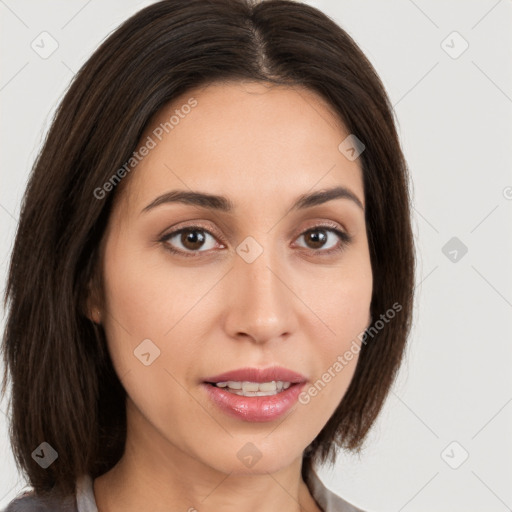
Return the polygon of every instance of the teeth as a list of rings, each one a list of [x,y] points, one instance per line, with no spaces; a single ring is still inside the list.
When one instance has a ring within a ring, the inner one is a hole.
[[[251,382],[244,381],[242,384],[242,389],[244,393],[251,392],[256,392],[260,391],[260,384]],[[261,391],[269,391],[266,389],[261,389]]]
[[[274,381],[260,383],[245,381],[242,382],[238,381],[217,382],[215,385],[220,388],[224,388],[228,391],[241,396],[271,396],[289,388],[291,384],[290,382]]]
[[[246,390],[251,391],[263,391],[261,392],[274,391],[279,390],[279,386],[281,383],[281,390],[282,388],[282,383],[277,382],[277,384],[275,380],[270,382],[260,383],[253,389],[248,386],[246,387],[244,384],[243,390],[246,391]]]

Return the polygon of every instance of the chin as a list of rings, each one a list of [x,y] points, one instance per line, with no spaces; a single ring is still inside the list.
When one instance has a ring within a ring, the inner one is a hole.
[[[268,473],[276,473],[286,468],[302,457],[302,451],[294,446],[284,447],[277,439],[273,442],[268,438],[259,440],[257,436],[244,436],[243,439],[233,439],[231,445],[224,445],[221,453],[218,452],[210,457],[209,465],[222,472],[237,475],[264,475]]]

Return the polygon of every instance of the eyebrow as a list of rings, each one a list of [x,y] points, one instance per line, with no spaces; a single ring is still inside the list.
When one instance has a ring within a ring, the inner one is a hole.
[[[223,196],[194,191],[174,190],[157,197],[140,212],[143,213],[153,209],[160,205],[170,203],[179,203],[188,204],[208,209],[229,213],[235,210],[235,204],[228,198]],[[345,187],[341,186],[323,190],[299,196],[289,210],[301,210],[325,203],[335,199],[346,199],[354,202],[360,208],[364,211],[364,207],[360,200],[352,191]]]

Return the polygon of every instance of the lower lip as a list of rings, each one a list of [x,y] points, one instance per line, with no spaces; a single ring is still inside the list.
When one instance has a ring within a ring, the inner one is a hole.
[[[291,385],[288,389],[274,395],[268,396],[260,396],[248,397],[235,394],[207,383],[203,383],[207,393],[216,405],[227,414],[238,419],[251,422],[262,422],[275,420],[287,412],[297,401],[300,394],[306,383],[298,383]]]

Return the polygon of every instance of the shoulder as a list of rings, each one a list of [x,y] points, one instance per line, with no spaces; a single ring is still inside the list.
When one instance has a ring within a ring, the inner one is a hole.
[[[74,496],[64,498],[48,497],[43,497],[35,495],[33,491],[29,492],[26,492],[12,500],[1,512],[77,512],[76,500]]]
[[[324,508],[325,512],[367,512],[361,509],[350,503],[326,488],[325,493],[321,496],[323,496],[323,500]]]
[[[320,479],[314,470],[312,470],[309,475],[307,484],[314,498],[324,512],[366,512],[345,500],[326,487]]]

